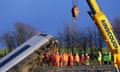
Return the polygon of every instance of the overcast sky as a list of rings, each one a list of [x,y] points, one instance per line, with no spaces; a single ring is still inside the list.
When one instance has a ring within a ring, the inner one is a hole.
[[[37,28],[38,30],[49,34],[56,35],[59,30],[63,28],[64,24],[72,24],[71,7],[72,9],[72,0],[0,0],[0,34],[1,34],[6,31],[11,30],[12,30],[15,23],[18,22],[22,22],[26,24],[29,24]],[[112,23],[115,17],[120,17],[120,0],[97,0],[101,8],[107,16],[111,23]],[[87,12],[89,9],[88,4],[87,6],[86,0],[78,0],[78,5],[80,9],[80,14],[78,18],[78,20],[76,24],[81,28],[85,28],[89,26],[93,27],[93,23],[92,21],[88,15]]]

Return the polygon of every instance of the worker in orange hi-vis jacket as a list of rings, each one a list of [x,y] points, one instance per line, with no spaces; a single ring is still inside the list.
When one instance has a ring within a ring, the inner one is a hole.
[[[69,66],[73,66],[74,59],[72,53],[72,52],[69,54],[68,63]]]
[[[79,65],[80,59],[79,54],[77,52],[74,58],[75,65]]]
[[[59,65],[60,60],[60,56],[58,51],[55,56],[56,61],[55,61],[57,68],[60,64]]]
[[[66,52],[63,54],[63,58],[64,66],[68,66],[68,54]]]
[[[50,51],[46,52],[45,56],[46,62],[49,66],[50,60],[50,52],[48,52]]]
[[[52,55],[52,60],[53,66],[56,66],[56,54],[54,52]]]
[[[63,57],[64,59],[63,53],[60,53],[60,63],[59,61],[61,67],[62,65],[63,67]]]

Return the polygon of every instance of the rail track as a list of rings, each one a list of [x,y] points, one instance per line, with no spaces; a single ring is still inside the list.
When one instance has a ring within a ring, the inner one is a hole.
[[[83,65],[81,66],[67,67],[43,67],[39,66],[33,71],[30,72],[49,72],[47,71],[52,72],[116,72],[116,70],[113,65],[92,65],[88,66],[84,65],[83,67]]]

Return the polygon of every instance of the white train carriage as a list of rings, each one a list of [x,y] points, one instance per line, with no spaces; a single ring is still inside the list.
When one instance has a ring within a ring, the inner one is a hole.
[[[38,34],[34,36],[30,39],[18,47],[13,51],[6,56],[2,59],[0,61],[0,72],[6,72],[17,64],[31,54],[36,50],[42,46],[49,42],[53,39],[54,39],[53,36],[41,33],[39,34]]]

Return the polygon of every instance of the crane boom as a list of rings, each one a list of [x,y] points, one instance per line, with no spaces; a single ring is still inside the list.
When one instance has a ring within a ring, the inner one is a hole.
[[[112,27],[109,21],[104,13],[102,12],[97,3],[96,0],[87,0],[87,2],[91,10],[90,12],[91,16],[92,19],[100,30],[102,34],[102,35],[104,38],[112,53],[114,58],[114,64],[116,68],[120,67],[120,47],[118,42],[113,32]]]

